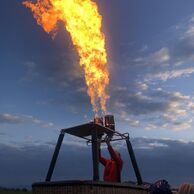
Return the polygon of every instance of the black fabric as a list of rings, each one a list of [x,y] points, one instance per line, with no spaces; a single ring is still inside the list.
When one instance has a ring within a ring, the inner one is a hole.
[[[172,194],[172,192],[169,184],[168,181],[164,180],[160,180],[156,182],[152,185],[151,184],[150,190],[150,194]]]

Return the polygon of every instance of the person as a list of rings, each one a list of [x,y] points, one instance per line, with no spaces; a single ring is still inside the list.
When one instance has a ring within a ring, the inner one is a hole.
[[[150,188],[150,194],[173,194],[171,190],[171,186],[169,185],[168,181],[164,180],[158,180],[158,181],[151,185]]]
[[[123,161],[119,152],[113,149],[110,143],[110,142],[109,138],[106,142],[107,144],[108,150],[110,154],[111,158],[109,159],[107,159],[101,156],[101,151],[99,151],[99,161],[104,167],[105,165],[104,171],[104,175],[103,177],[104,181],[111,182],[121,182],[121,173],[123,165]]]
[[[194,184],[184,183],[180,185],[178,192],[178,194],[193,194],[194,192]]]

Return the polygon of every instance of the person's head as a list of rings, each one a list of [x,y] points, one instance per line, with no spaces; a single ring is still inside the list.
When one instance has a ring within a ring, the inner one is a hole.
[[[183,183],[179,186],[178,193],[179,194],[186,194],[184,193],[192,194],[194,191],[194,184],[184,183]]]

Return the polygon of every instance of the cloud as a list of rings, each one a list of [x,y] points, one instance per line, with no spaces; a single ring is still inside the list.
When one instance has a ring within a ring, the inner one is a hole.
[[[72,54],[67,54],[63,56],[58,57],[60,58],[56,60],[54,56],[50,59],[51,56],[47,59],[44,60],[46,61],[38,62],[29,61],[31,62],[26,62],[23,64],[27,67],[26,74],[23,79],[24,80],[31,81],[38,78],[43,79],[49,82],[61,87],[65,87],[65,88],[71,84],[75,84],[75,86],[81,86],[77,83],[84,79],[83,72],[79,64],[79,59],[78,61],[77,57]]]
[[[17,117],[19,116],[14,116],[7,113],[3,113],[5,114],[1,114],[0,117],[0,122],[3,123],[7,123],[12,124],[21,123],[21,118]]]
[[[0,114],[0,124],[20,124],[29,123],[38,125],[42,127],[47,128],[54,127],[54,123],[50,122],[48,122],[48,123],[37,118],[31,115],[15,115],[7,113],[2,113],[4,114]]]
[[[150,55],[147,59],[148,62],[155,64],[159,63],[160,64],[168,62],[170,59],[169,49],[165,47],[164,47],[152,54],[150,54]]]
[[[26,68],[26,72],[25,76],[20,80],[23,81],[32,81],[34,79],[38,79],[36,78],[40,76],[40,74],[37,70],[36,72],[37,66],[37,64],[36,63],[31,61],[32,62],[25,62],[24,64]]]
[[[145,181],[150,180],[158,179],[164,179],[168,180],[170,184],[174,185],[178,185],[183,182],[192,182],[192,176],[190,172],[191,166],[194,159],[192,155],[192,148],[194,145],[192,142],[188,142],[169,140],[142,138],[137,138],[133,140],[133,143],[137,157]],[[149,174],[154,177],[149,177]],[[149,167],[153,167],[152,169]]]
[[[142,57],[138,57],[133,60],[134,63],[139,66],[156,66],[160,65],[162,66],[166,66],[166,64],[170,61],[170,57],[169,48],[165,47],[164,47],[160,49],[156,51],[155,51],[152,53],[150,53],[146,56]]]
[[[166,91],[161,88],[153,89],[148,91],[143,89],[140,93],[133,90],[125,88],[115,87],[113,88],[111,97],[110,106],[111,112],[114,112],[116,117],[121,121],[126,123],[133,127],[139,128],[143,128],[146,130],[166,129],[176,131],[186,130],[191,128],[193,123],[193,104],[194,102],[192,96],[187,96],[177,91],[173,92]]]
[[[74,54],[67,53],[63,56],[59,56],[58,60],[54,55],[50,56],[43,61],[31,62],[26,62],[27,69],[24,77],[22,81],[35,81],[43,82],[45,86],[49,86],[49,90],[56,94],[54,99],[45,99],[42,101],[36,102],[43,105],[51,105],[57,107],[63,106],[64,109],[68,111],[74,113],[72,114],[82,111],[86,110],[82,107],[87,107],[87,109],[91,109],[90,100],[87,93],[87,88],[85,83],[83,69],[79,66],[79,61],[76,56],[74,58]],[[34,64],[32,68],[30,64]]]
[[[192,111],[194,112],[194,103],[192,102],[190,102],[188,106],[189,106]]]
[[[42,125],[42,127],[47,128],[53,128],[55,126],[54,123],[50,122],[48,123],[46,123]]]
[[[124,122],[132,127],[148,130],[166,130],[179,131],[190,130],[193,125],[194,101],[191,89],[189,95],[185,95],[183,92],[179,92],[182,88],[182,86],[188,77],[190,77],[194,75],[194,31],[194,16],[188,18],[175,27],[173,26],[163,33],[160,34],[161,45],[159,45],[157,41],[157,47],[154,48],[153,45],[148,45],[148,49],[142,50],[139,52],[134,52],[134,56],[129,54],[128,55],[128,65],[124,70],[122,79],[126,82],[126,79],[129,84],[124,86],[113,86],[110,90],[110,109],[120,121]],[[176,85],[176,80],[180,82]],[[168,34],[168,40],[166,37]]]
[[[194,67],[190,67],[188,68],[176,69],[174,70],[161,72],[159,73],[148,74],[145,79],[145,81],[149,81],[158,80],[166,81],[170,79],[173,79],[185,76],[185,77],[189,76],[189,75],[194,73]]]
[[[174,140],[165,140],[161,139],[147,138],[136,138],[132,139],[132,141],[134,145],[134,149],[138,149],[142,150],[147,149],[153,149],[151,150],[155,149],[162,148],[168,149],[170,147],[169,142],[171,142]]]
[[[125,91],[115,92],[112,96],[112,103],[111,101],[112,108],[114,108],[116,110],[122,110],[122,108],[129,111],[126,111],[130,114],[135,115],[142,115],[157,112],[162,112],[166,110],[168,105],[167,104],[165,101],[160,101],[158,100],[153,98],[152,96],[146,95],[144,93],[140,92],[132,92],[127,90]]]
[[[160,179],[167,179],[171,185],[176,186],[183,182],[191,182],[194,178],[193,172],[191,170],[194,160],[193,150],[194,148],[194,143],[176,140],[140,138],[135,138],[131,140],[136,156],[139,167],[144,181],[147,182],[154,182]],[[0,153],[1,161],[0,159],[1,172],[0,177],[2,186],[30,186],[33,182],[44,181],[48,168],[54,149],[55,142],[51,142],[48,144],[22,144],[10,145],[0,144]],[[73,141],[72,144],[66,144],[62,145],[53,176],[53,180],[70,180],[74,179],[85,180],[92,179],[92,170],[91,150],[89,146],[81,147],[73,144]],[[124,181],[135,180],[134,172],[132,168],[127,150],[125,144],[121,144],[120,151],[125,164],[122,173],[122,180]],[[105,157],[109,157],[105,146],[102,151],[102,153]],[[103,169],[102,166],[99,171],[102,179]],[[112,147],[116,147],[114,143]]]
[[[147,84],[140,81],[139,80],[136,84],[137,89],[140,89],[138,90],[143,91],[148,90],[149,86]]]
[[[24,64],[26,68],[26,75],[24,76],[24,80],[28,80],[32,81],[38,78],[44,80],[49,82],[47,83],[53,84],[58,87],[71,89],[77,87],[83,87],[84,83],[84,74],[82,69],[79,64],[79,57],[73,45],[70,37],[68,32],[64,29],[64,25],[59,22],[58,27],[58,32],[53,40],[51,38],[46,40],[47,42],[52,41],[52,47],[47,48],[46,51],[41,50],[41,54],[45,57],[38,58],[34,56],[33,60],[25,61]]]
[[[164,36],[161,35],[160,39],[163,40],[162,46],[157,46],[157,49],[153,50],[145,50],[145,52],[141,52],[136,54],[134,58],[130,57],[128,60],[129,68],[137,69],[140,75],[138,78],[138,81],[147,82],[146,85],[152,84],[153,81],[159,81],[157,80],[167,81],[172,79],[176,79],[182,77],[186,77],[191,76],[194,72],[193,64],[194,64],[194,23],[193,16],[178,24],[176,27],[172,27],[168,32],[168,38],[166,41],[166,33],[164,33]]]

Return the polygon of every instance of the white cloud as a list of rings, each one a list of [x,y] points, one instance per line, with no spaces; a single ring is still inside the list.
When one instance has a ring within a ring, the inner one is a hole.
[[[139,80],[136,84],[136,85],[139,90],[143,90],[144,91],[148,89],[149,87],[147,84],[140,81]]]
[[[139,81],[143,80],[147,82],[147,85],[152,84],[156,81],[160,80],[165,81],[182,77],[187,77],[194,73],[194,66],[193,68],[194,60],[194,22],[193,17],[188,18],[179,24],[177,28],[170,28],[174,30],[169,32],[169,36],[172,35],[172,37],[169,37],[170,42],[166,41],[164,45],[158,49],[151,52],[147,52],[140,55],[140,56],[136,55],[133,60],[129,60],[131,65],[132,62],[135,67],[146,67],[141,70],[141,75],[140,73]]]
[[[179,92],[174,92],[173,91],[172,96],[180,100],[186,100],[193,99],[189,96],[184,95]]]
[[[21,118],[17,116],[12,115],[8,113],[3,113],[5,114],[0,114],[0,123],[11,123],[9,124],[16,123],[20,123],[21,122]]]
[[[165,63],[169,61],[170,59],[169,49],[165,47],[163,48],[162,48],[149,56],[148,58],[148,62],[149,61],[152,63],[158,63],[162,64],[160,63]]]
[[[193,102],[189,102],[188,106],[189,106],[192,111],[194,112],[194,103]]]
[[[116,117],[121,121],[126,123],[132,127],[139,128],[137,129],[143,128],[147,131],[154,130],[161,130],[166,129],[164,130],[178,131],[189,130],[193,124],[193,120],[191,119],[194,115],[194,98],[191,96],[182,94],[182,93],[177,91],[171,92],[163,90],[160,86],[160,88],[152,89],[150,86],[149,91],[143,90],[139,92],[123,90],[118,93],[112,94],[116,100],[111,104],[112,112],[116,112]]]
[[[170,70],[157,73],[148,74],[145,79],[148,82],[152,80],[159,80],[166,81],[170,79],[176,79],[174,78],[184,77],[182,76],[186,77],[186,76],[188,77],[189,75],[194,73],[194,67],[188,67],[190,68],[179,69],[171,70],[170,72]]]
[[[140,128],[144,127],[145,130],[168,130],[177,131],[190,130],[193,125],[194,111],[194,98],[192,98],[192,94],[188,95],[185,95],[178,91],[182,84],[185,80],[184,78],[190,77],[194,75],[194,17],[190,17],[183,21],[174,28],[174,27],[165,32],[165,36],[161,35],[162,46],[157,44],[157,49],[151,50],[151,44],[145,52],[138,52],[139,55],[130,55],[128,59],[129,65],[129,69],[138,74],[134,81],[129,78],[132,88],[130,91],[126,90],[120,90],[117,95],[117,109],[115,109],[122,120],[126,122],[131,120],[140,121],[136,128]],[[169,91],[165,91],[161,88],[168,88]],[[176,80],[182,83],[176,85]],[[169,35],[167,40],[166,37],[167,33]],[[169,84],[172,80],[173,85]]]
[[[146,150],[161,148],[167,148],[169,147],[168,143],[172,141],[172,142],[174,141],[167,139],[169,140],[160,139],[144,138],[136,138],[134,139],[135,143],[135,149],[143,149],[141,150],[148,149]]]
[[[166,144],[162,143],[160,143],[156,141],[156,142],[151,143],[147,144],[151,147],[156,148],[165,147],[163,148],[168,147],[170,147]]]
[[[50,128],[55,126],[54,123],[50,122],[48,123],[46,123],[41,126],[45,128]]]
[[[179,122],[176,127],[176,125],[173,126],[172,130],[176,131],[180,131],[187,130],[191,128],[193,123],[193,119],[189,119],[191,120],[186,121],[183,123]]]
[[[133,62],[140,66],[146,66],[148,67],[153,66],[151,67],[159,66],[163,67],[164,65],[164,67],[168,66],[168,62],[170,61],[171,57],[169,52],[169,48],[165,47],[162,47],[162,48],[158,50],[153,52],[153,53],[148,54],[148,56],[141,57],[137,57],[131,61]]]
[[[182,37],[182,39],[186,39],[189,38],[189,39],[194,37],[194,17],[192,17],[189,21],[186,27],[186,31],[184,33]]]
[[[171,130],[178,131],[186,130],[191,128],[193,123],[193,119],[191,119],[193,115],[192,108],[193,101],[192,97],[183,95],[179,92],[173,92],[171,95],[171,100],[169,104],[168,108],[164,114],[162,116],[164,120],[168,123],[167,125],[163,125],[162,128],[166,129],[171,128]]]
[[[146,132],[147,131],[153,130],[157,128],[157,125],[149,123],[145,128]]]
[[[84,85],[83,87],[79,87],[77,90],[77,92],[83,93],[87,93],[87,89]]]
[[[41,125],[39,126],[46,128],[53,127],[54,125],[54,123],[50,122],[46,122],[35,117],[31,115],[27,115],[21,114],[22,115],[17,114],[3,113],[4,114],[0,114],[0,124],[22,124],[29,123],[37,125]]]
[[[127,122],[127,124],[131,126],[131,127],[135,127],[136,128],[140,126],[140,121],[137,119],[135,119],[130,116],[129,116],[127,112],[123,110],[119,111],[119,114],[116,115],[116,116],[119,120]],[[124,108],[124,105],[123,105],[119,107],[122,108],[120,109]]]

